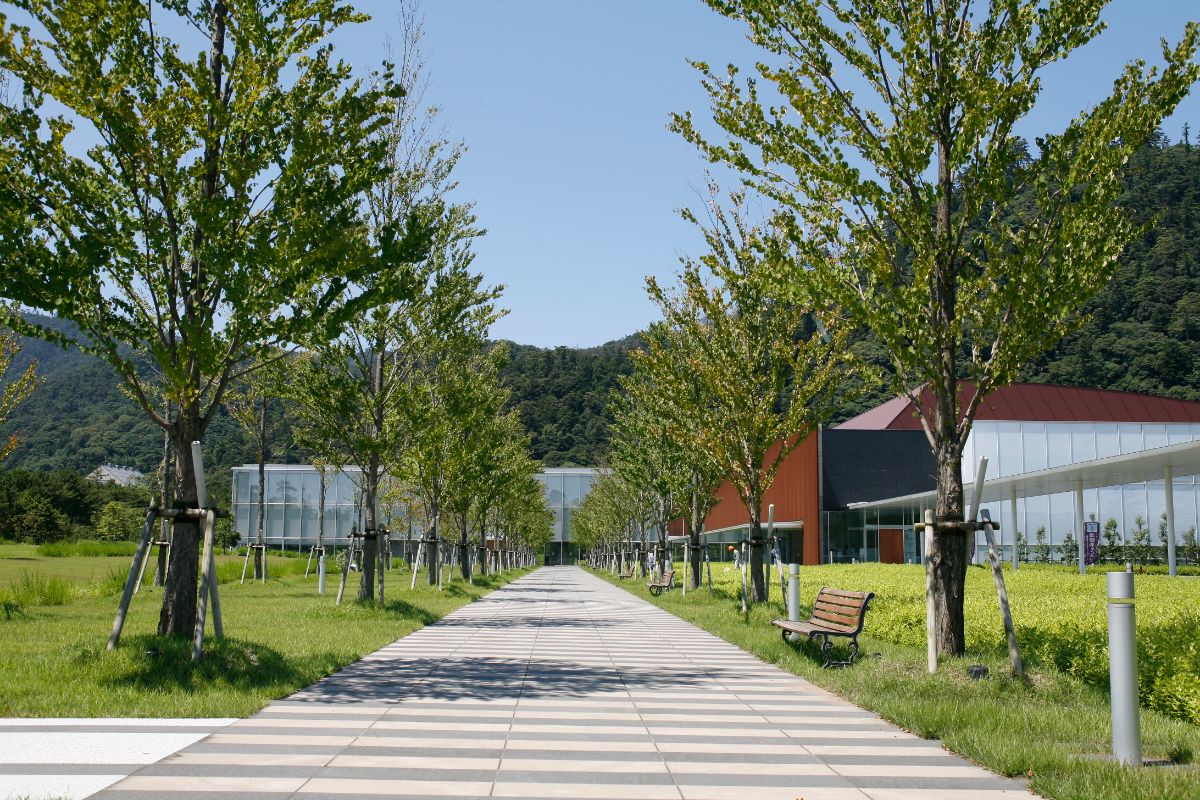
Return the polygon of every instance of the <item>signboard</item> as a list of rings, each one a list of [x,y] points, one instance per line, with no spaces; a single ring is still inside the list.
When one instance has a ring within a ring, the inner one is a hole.
[[[1094,565],[1098,563],[1098,549],[1100,537],[1100,523],[1095,521],[1085,522],[1084,533],[1085,557],[1085,565]]]

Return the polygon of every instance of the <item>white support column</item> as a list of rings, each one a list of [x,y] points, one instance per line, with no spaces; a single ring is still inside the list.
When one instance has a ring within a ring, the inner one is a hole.
[[[1014,571],[1018,569],[1019,563],[1018,542],[1017,537],[1018,528],[1017,511],[1017,497],[1015,485],[1010,490],[1010,512],[1012,521],[1010,534],[1012,544],[1011,559],[1012,567]]]
[[[1165,487],[1165,497],[1167,532],[1167,554],[1169,575],[1173,576],[1177,575],[1177,558],[1175,517],[1173,501],[1173,468],[1167,465],[1164,469]]]
[[[1077,556],[1080,575],[1085,574],[1086,570],[1085,556],[1086,538],[1084,531],[1084,510],[1082,481],[1077,479],[1075,490],[1075,529],[1077,536]]]

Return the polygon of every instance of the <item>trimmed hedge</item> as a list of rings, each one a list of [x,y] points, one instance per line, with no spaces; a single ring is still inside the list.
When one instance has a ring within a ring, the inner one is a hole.
[[[1074,568],[1046,565],[1023,565],[1015,573],[1006,567],[1005,576],[1019,644],[1026,662],[1053,666],[1107,691],[1109,681],[1105,579],[1100,569],[1080,576]],[[1200,725],[1200,579],[1147,573],[1135,578],[1140,698],[1143,706]],[[810,606],[822,585],[877,594],[865,622],[868,635],[906,645],[922,647],[925,641],[924,571],[921,565],[857,564],[801,568],[801,603]],[[968,568],[965,606],[967,650],[1003,656],[1007,650],[990,566]],[[735,596],[740,596],[740,575],[726,565],[713,564],[713,580]],[[778,597],[777,573],[773,572],[773,598]]]

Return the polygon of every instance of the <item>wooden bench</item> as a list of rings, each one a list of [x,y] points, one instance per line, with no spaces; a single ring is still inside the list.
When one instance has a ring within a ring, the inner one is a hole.
[[[664,574],[659,582],[655,583],[651,583],[647,585],[649,590],[653,596],[658,596],[665,590],[669,590],[674,588],[673,580],[674,576],[673,571],[669,571]]]
[[[869,604],[874,597],[874,593],[853,592],[824,587],[819,592],[814,603],[812,616],[807,621],[801,622],[778,619],[772,621],[772,625],[781,628],[783,639],[787,642],[789,633],[806,635],[809,640],[820,640],[825,669],[835,666],[847,666],[853,663],[857,656],[859,648],[857,638],[862,629]],[[849,657],[843,661],[832,661],[830,638],[836,636],[849,638]]]
[[[635,574],[635,566],[632,564],[630,564],[627,572],[621,573],[618,574],[618,578],[622,580],[633,578]]]

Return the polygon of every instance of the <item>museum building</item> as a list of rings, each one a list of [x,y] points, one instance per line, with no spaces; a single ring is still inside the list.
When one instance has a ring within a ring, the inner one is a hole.
[[[1200,403],[1124,392],[1051,385],[1015,384],[994,391],[981,402],[963,454],[963,478],[969,503],[980,455],[989,457],[982,505],[999,524],[1001,558],[1011,558],[1014,530],[1023,533],[1026,544],[1045,543],[1041,553],[1051,560],[1062,560],[1064,536],[1079,542],[1085,521],[1095,519],[1103,526],[1113,519],[1126,543],[1138,528],[1150,530],[1154,546],[1166,530],[1167,502],[1170,497],[1176,542],[1197,525],[1200,463]],[[799,443],[783,463],[762,504],[764,526],[769,505],[781,530],[803,523],[802,564],[861,561],[920,562],[922,542],[913,527],[934,504],[935,462],[911,400],[900,396],[836,426],[822,427]],[[717,490],[719,501],[705,521],[706,543],[744,541],[748,531],[747,513],[728,482]],[[960,385],[960,408],[964,407],[971,384]],[[974,557],[983,559],[985,544],[979,533]]]

